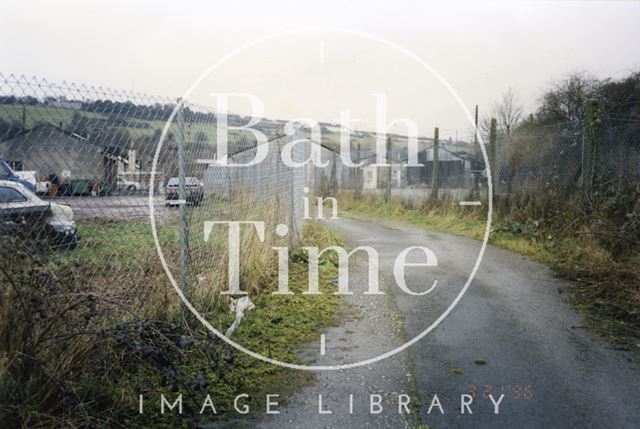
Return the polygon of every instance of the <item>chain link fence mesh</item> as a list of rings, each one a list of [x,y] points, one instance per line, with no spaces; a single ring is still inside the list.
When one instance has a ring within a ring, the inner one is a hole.
[[[242,249],[258,254],[240,260],[243,283],[254,284],[273,269],[271,245],[291,245],[302,236],[303,200],[328,172],[310,167],[292,168],[283,163],[281,153],[286,144],[303,136],[300,130],[290,137],[270,121],[260,130],[266,135],[267,158],[253,167],[232,167],[215,164],[218,127],[216,112],[209,107],[185,102],[176,110],[176,100],[102,88],[63,83],[55,84],[43,80],[0,75],[0,158],[2,162],[0,198],[4,236],[15,236],[18,227],[26,234],[48,243],[55,251],[62,248],[73,251],[56,254],[58,265],[76,266],[79,277],[117,289],[120,285],[147,287],[168,286],[157,256],[150,228],[149,204],[153,204],[159,242],[172,275],[204,306],[212,304],[218,288],[226,283],[228,260],[227,228],[221,225],[205,240],[203,228],[204,221],[265,221],[267,235],[262,243],[254,233],[242,233]],[[256,156],[257,147],[252,132],[228,129],[228,163],[246,163]],[[292,160],[297,163],[307,159],[312,144],[305,140],[291,147]],[[228,125],[240,127],[250,119],[229,114]],[[273,232],[277,224],[285,224],[289,230],[288,237],[278,237]],[[180,184],[180,158],[184,168],[184,190]],[[177,116],[167,125],[175,109]]]
[[[55,84],[42,79],[0,75],[0,145],[3,228],[13,230],[31,222],[39,237],[56,247],[76,249],[60,255],[58,264],[75,264],[88,279],[108,286],[126,282],[167,284],[155,251],[149,224],[149,197],[154,207],[160,242],[174,276],[191,287],[190,294],[203,289],[203,299],[214,296],[211,289],[224,283],[228,261],[226,230],[222,226],[205,242],[203,231],[204,221],[262,220],[268,223],[265,242],[256,241],[256,234],[244,235],[242,245],[261,254],[242,260],[241,270],[248,284],[269,273],[268,254],[272,245],[292,245],[291,241],[300,237],[304,214],[303,197],[315,194],[330,195],[341,189],[383,196],[389,179],[393,194],[415,204],[427,201],[432,188],[435,150],[433,138],[419,138],[418,161],[424,166],[406,166],[408,155],[406,136],[391,135],[391,168],[376,166],[375,134],[354,130],[350,150],[352,160],[365,163],[359,168],[345,166],[339,155],[339,135],[330,124],[322,124],[322,142],[305,141],[292,147],[293,161],[307,160],[313,144],[319,148],[325,167],[290,168],[283,163],[281,153],[287,144],[307,133],[299,129],[293,137],[284,133],[283,121],[262,121],[255,128],[267,136],[268,156],[254,167],[232,168],[215,163],[218,128],[216,111],[209,107],[182,101],[177,119],[166,125],[176,107],[177,100],[70,83]],[[585,180],[607,185],[621,192],[640,183],[640,118],[617,115],[601,115],[593,148],[582,123],[566,123],[549,126],[521,126],[509,136],[497,136],[493,169],[496,196],[531,194],[541,196],[550,191],[579,196],[585,192]],[[460,201],[479,187],[486,190],[486,177],[477,146],[472,145],[472,130],[460,131],[467,143],[450,136],[440,139],[438,149],[439,186],[442,194]],[[255,157],[257,149],[253,134],[247,130],[229,130],[229,162],[247,162]],[[180,193],[179,164],[181,143],[185,179],[184,192]],[[229,126],[246,125],[250,118],[228,115]],[[277,237],[273,231],[279,222],[289,228],[289,237]],[[596,150],[592,174],[585,173],[589,151]],[[31,188],[37,197],[20,195],[15,182]],[[180,258],[180,210],[184,210],[183,252]],[[153,163],[158,144],[164,134],[155,169]],[[486,135],[489,154],[493,150]]]
[[[542,197],[546,191],[560,192],[567,196],[583,196],[589,199],[587,182],[611,188],[617,193],[640,184],[640,121],[620,121],[605,117],[598,121],[596,133],[593,140],[589,139],[585,131],[586,127],[584,123],[569,122],[550,126],[521,127],[509,136],[498,137],[495,171],[496,194],[500,196],[540,193]],[[589,150],[594,150],[593,167],[589,167]]]

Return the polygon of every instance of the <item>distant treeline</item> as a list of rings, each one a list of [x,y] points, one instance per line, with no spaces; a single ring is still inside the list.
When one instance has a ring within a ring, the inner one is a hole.
[[[0,104],[9,105],[50,106],[59,103],[65,103],[69,105],[75,105],[79,106],[78,110],[89,112],[115,115],[124,118],[131,118],[149,121],[154,120],[164,121],[168,120],[176,104],[167,103],[141,104],[136,104],[130,101],[120,102],[121,101],[103,100],[87,101],[63,99],[58,99],[51,97],[41,99],[31,96],[6,96],[0,96]],[[212,124],[216,122],[216,115],[211,112],[200,112],[192,109],[188,106],[184,106],[182,111],[185,119],[191,122],[204,122]],[[234,115],[229,115],[230,117],[240,119],[240,116]]]

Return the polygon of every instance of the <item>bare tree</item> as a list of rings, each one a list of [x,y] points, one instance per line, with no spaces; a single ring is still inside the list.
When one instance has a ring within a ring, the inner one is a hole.
[[[482,134],[484,138],[488,139],[490,127],[491,118],[496,118],[497,122],[498,133],[509,136],[522,119],[523,111],[523,107],[519,99],[518,92],[510,87],[509,87],[495,103],[489,115],[483,117],[479,125]]]
[[[503,93],[500,101],[495,104],[493,111],[494,116],[497,120],[499,129],[507,135],[510,135],[514,128],[520,121],[522,117],[523,108],[520,102],[518,92],[513,89],[510,86],[507,91]]]

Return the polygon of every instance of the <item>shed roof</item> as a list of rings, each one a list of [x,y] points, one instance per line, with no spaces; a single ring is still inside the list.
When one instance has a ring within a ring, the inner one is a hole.
[[[50,123],[41,123],[30,129],[24,129],[12,136],[7,138],[1,139],[0,142],[10,142],[20,137],[24,137],[28,138],[29,135],[35,132],[39,131],[38,137],[50,135],[52,133],[62,134],[68,137],[85,143],[95,148],[100,152],[105,154],[108,158],[120,160],[127,162],[126,158],[120,156],[120,148],[104,147],[99,145],[83,136]],[[48,129],[49,133],[46,133]]]

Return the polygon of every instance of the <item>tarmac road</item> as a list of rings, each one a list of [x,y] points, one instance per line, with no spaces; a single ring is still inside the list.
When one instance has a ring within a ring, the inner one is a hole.
[[[46,198],[47,201],[70,205],[73,210],[75,218],[81,220],[97,219],[108,220],[149,220],[149,202],[148,195],[143,194],[131,195],[117,195],[100,197],[86,196],[82,196]],[[154,196],[154,204],[157,218],[161,219],[176,211],[164,206],[164,196]]]
[[[566,302],[568,284],[546,267],[515,254],[489,246],[476,277],[461,301],[439,326],[411,347],[387,359],[358,368],[318,373],[317,383],[301,390],[278,414],[264,419],[259,426],[283,428],[311,428],[414,427],[424,423],[431,428],[457,427],[538,428],[542,427],[625,428],[640,427],[640,362],[638,352],[617,349],[582,327],[579,316]],[[480,249],[480,242],[389,222],[369,222],[341,219],[328,224],[345,239],[350,248],[362,245],[374,247],[380,255],[381,296],[363,295],[367,280],[364,256],[353,257],[350,285],[355,294],[344,299],[342,325],[326,330],[326,354],[321,356],[318,344],[310,344],[303,357],[316,360],[315,364],[343,364],[374,357],[399,345],[421,333],[447,308],[466,281]],[[393,278],[393,261],[402,250],[413,245],[428,246],[438,257],[438,267],[407,267],[406,284],[415,291],[425,291],[438,281],[432,292],[424,296],[410,296],[398,288]],[[409,395],[413,413],[398,413],[398,394]],[[378,414],[370,414],[370,394],[381,395],[383,410]],[[470,412],[460,413],[462,395],[471,393],[474,398]],[[318,394],[323,394],[323,410],[333,414],[319,414]],[[489,394],[497,401],[504,394],[497,415]],[[428,413],[436,393],[442,408],[435,406]],[[349,395],[353,395],[353,414],[349,408]]]

